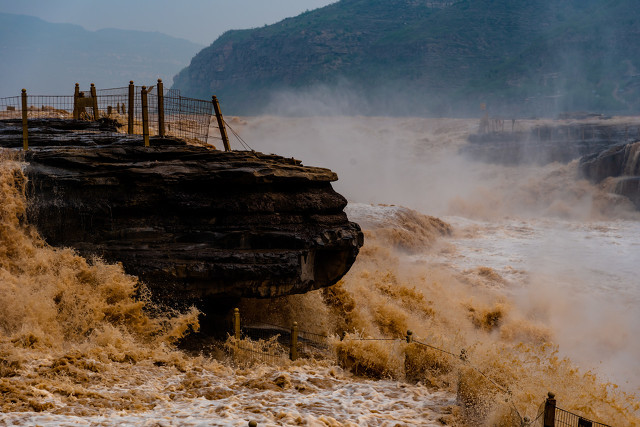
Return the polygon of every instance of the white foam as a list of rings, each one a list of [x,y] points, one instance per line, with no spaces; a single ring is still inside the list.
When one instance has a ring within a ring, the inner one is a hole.
[[[213,387],[217,386],[233,391],[230,396],[212,400],[200,397],[190,399],[180,396],[172,401],[165,395],[159,398],[153,410],[145,412],[129,412],[114,410],[106,410],[99,416],[79,416],[29,412],[0,414],[0,420],[6,425],[35,425],[48,426],[71,425],[109,425],[136,426],[140,425],[185,426],[246,426],[251,419],[257,421],[259,426],[288,425],[302,424],[312,426],[339,425],[355,426],[360,425],[395,425],[400,422],[412,425],[440,426],[438,419],[449,412],[449,407],[455,404],[455,396],[445,392],[432,391],[421,385],[411,385],[389,380],[375,381],[353,377],[338,369],[306,365],[281,368],[264,366],[222,377],[204,371],[198,376]],[[168,384],[152,378],[146,388],[155,388],[158,393],[166,392]],[[286,384],[280,391],[271,381],[284,376]],[[178,384],[184,375],[171,378],[170,382]],[[265,383],[272,388],[261,389]]]

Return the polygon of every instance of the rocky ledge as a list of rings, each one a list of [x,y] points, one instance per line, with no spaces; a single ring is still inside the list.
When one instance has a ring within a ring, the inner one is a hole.
[[[637,209],[640,209],[640,141],[636,142],[617,145],[601,152],[583,157],[580,161],[580,168],[583,175],[595,183],[600,183],[606,179],[610,180],[608,187],[611,192],[627,197],[634,203]]]
[[[73,247],[86,256],[97,255],[111,262],[121,262],[128,273],[139,276],[160,300],[181,302],[212,298],[271,297],[305,292],[334,284],[349,270],[364,242],[359,225],[349,222],[344,211],[347,201],[330,186],[338,176],[328,169],[304,166],[298,160],[252,152],[226,152],[169,139],[151,139],[151,147],[141,146],[141,137],[131,137],[113,132],[108,123],[96,123],[46,120],[29,123],[30,150],[25,153],[26,171],[30,184],[28,218],[51,245]],[[0,147],[22,147],[18,122],[0,121]]]
[[[547,164],[553,162],[567,163],[578,158],[599,153],[615,145],[631,142],[640,138],[640,125],[636,123],[607,123],[607,120],[589,121],[581,122],[534,125],[530,130],[510,132],[508,122],[506,131],[471,134],[468,138],[469,143],[461,148],[461,153],[472,159],[489,163],[510,165],[529,164]]]
[[[553,125],[537,125],[527,132],[490,132],[469,135],[468,143],[461,148],[461,153],[474,160],[507,165],[530,164],[546,164],[552,162],[566,163],[580,158],[579,167],[582,175],[594,183],[598,184],[606,180],[605,187],[609,192],[628,197],[640,211],[640,140],[640,124],[635,120],[630,120],[626,123],[617,121],[611,123],[601,120],[595,121],[591,120],[586,122],[560,123]]]

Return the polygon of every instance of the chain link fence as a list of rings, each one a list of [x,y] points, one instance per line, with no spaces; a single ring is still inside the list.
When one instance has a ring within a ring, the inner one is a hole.
[[[82,91],[77,84],[74,94],[58,96],[48,95],[32,95],[23,90],[21,96],[0,98],[0,120],[15,119],[23,119],[25,138],[28,132],[28,119],[69,119],[93,121],[102,120],[112,121],[119,133],[144,136],[146,145],[148,137],[166,137],[177,138],[196,143],[208,144],[210,128],[221,129],[210,121],[214,112],[215,98],[208,101],[180,96],[179,90],[165,89],[159,79],[157,85],[147,86],[137,86],[130,82],[130,86],[97,90],[92,84],[89,91]],[[221,117],[218,123],[225,123]]]

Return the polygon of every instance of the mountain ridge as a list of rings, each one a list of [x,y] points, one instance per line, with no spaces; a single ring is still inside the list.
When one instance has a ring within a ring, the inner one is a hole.
[[[52,23],[33,16],[0,13],[0,56],[4,59],[0,65],[0,96],[14,96],[19,94],[22,87],[27,88],[29,93],[44,94],[57,94],[72,93],[75,82],[80,82],[83,88],[94,82],[98,88],[124,87],[131,79],[140,84],[153,84],[158,77],[170,84],[172,78],[203,46],[157,32],[112,29],[88,30],[79,25]]]
[[[194,57],[190,65],[176,76],[174,86],[190,96],[201,96],[206,92],[216,93],[228,111],[237,114],[260,113],[273,104],[274,94],[284,91],[304,91],[319,85],[340,88],[340,82],[366,100],[367,107],[356,109],[355,113],[376,114],[385,102],[392,114],[462,115],[479,113],[479,105],[486,103],[493,114],[542,115],[579,109],[607,112],[634,112],[640,110],[639,91],[627,70],[640,65],[635,58],[640,46],[636,37],[640,15],[630,0],[586,0],[513,2],[508,0],[464,0],[453,2],[437,2],[439,7],[428,7],[432,2],[417,0],[343,0],[261,28],[228,31]]]

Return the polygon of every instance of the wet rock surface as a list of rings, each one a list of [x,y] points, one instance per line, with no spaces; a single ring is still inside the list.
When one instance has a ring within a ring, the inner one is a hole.
[[[630,199],[639,210],[640,208],[640,141],[636,142],[617,145],[601,152],[583,157],[580,161],[580,168],[583,175],[595,183],[599,183],[607,179],[611,180],[610,190],[616,194],[622,195]]]
[[[596,122],[535,126],[529,131],[520,131],[512,132],[508,131],[471,134],[468,139],[469,143],[461,149],[461,153],[472,159],[490,163],[509,165],[528,164],[537,164],[542,165],[554,162],[567,163],[581,157],[599,153],[613,146],[634,141],[640,138],[640,125],[610,124]],[[507,129],[511,126],[510,121],[504,121]]]
[[[579,168],[583,176],[596,184],[608,180],[606,186],[609,192],[627,197],[640,209],[640,126],[636,123],[606,123],[606,119],[579,123],[535,126],[528,132],[512,132],[504,131],[473,134],[468,137],[469,144],[462,147],[461,154],[474,160],[504,165],[537,164],[543,165],[553,162],[567,163],[580,158]]]
[[[98,123],[47,120],[29,122],[30,150],[24,154],[28,179],[29,219],[51,245],[73,247],[86,256],[96,255],[112,262],[121,262],[128,273],[138,275],[158,299],[166,301],[188,301],[205,298],[271,297],[304,292],[334,284],[350,269],[364,240],[359,225],[349,222],[344,211],[347,201],[330,186],[338,176],[328,169],[303,166],[298,160],[250,152],[225,152],[168,139],[151,139],[151,148],[142,146],[141,138],[117,134],[108,122]],[[18,122],[0,121],[0,147],[22,147]]]

